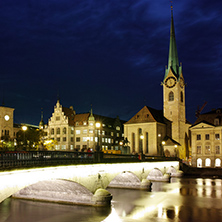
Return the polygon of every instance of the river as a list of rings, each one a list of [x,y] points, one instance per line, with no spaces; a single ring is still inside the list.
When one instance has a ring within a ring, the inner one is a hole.
[[[158,222],[166,221],[187,222],[191,222],[195,221],[202,222],[217,222],[222,221],[222,179],[187,178],[179,178],[175,179],[172,179],[170,183],[161,183],[159,182],[153,183],[151,192],[139,190],[123,189],[108,189],[113,196],[112,207],[100,208],[85,206],[81,206],[65,205],[49,203],[35,202],[9,198],[0,204],[0,222],[102,222],[139,222],[151,221]]]

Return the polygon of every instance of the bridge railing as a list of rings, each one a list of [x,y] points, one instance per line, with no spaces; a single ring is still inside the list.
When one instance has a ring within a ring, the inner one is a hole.
[[[80,152],[58,151],[17,151],[19,152],[14,151],[10,152],[0,152],[0,169],[6,169],[10,168],[15,169],[15,168],[34,167],[49,166],[68,165],[72,164],[103,163],[131,162],[150,161],[148,162],[157,161],[169,161],[180,160],[172,157],[150,156],[145,155],[139,156],[141,155],[125,154],[108,154],[101,152]]]

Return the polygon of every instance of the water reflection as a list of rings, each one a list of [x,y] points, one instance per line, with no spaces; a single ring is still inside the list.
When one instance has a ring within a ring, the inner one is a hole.
[[[222,183],[222,179],[205,179],[199,178],[197,179],[183,178],[172,179],[170,183],[162,182],[153,182],[151,191],[134,190],[126,189],[120,189],[108,188],[109,192],[113,194],[112,208],[99,208],[79,206],[53,204],[9,199],[0,204],[0,222],[22,222],[26,221],[37,222],[71,222],[75,221],[82,222],[136,222],[140,221],[143,222],[147,221],[170,222],[190,222],[194,221],[207,222],[214,222],[222,221],[222,200],[221,202]]]

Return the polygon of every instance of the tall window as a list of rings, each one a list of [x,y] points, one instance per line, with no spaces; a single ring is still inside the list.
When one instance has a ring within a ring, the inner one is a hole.
[[[211,150],[210,152],[210,147],[211,146],[207,145],[205,147],[205,154],[210,154]]]
[[[201,140],[201,134],[197,134],[197,140]]]
[[[54,128],[51,129],[51,134],[54,135]]]
[[[218,157],[215,161],[215,165],[216,167],[220,167],[221,165],[221,161]]]
[[[181,92],[180,95],[180,99],[183,104],[183,92]]]
[[[169,101],[174,101],[174,93],[171,91],[169,94]]]
[[[215,134],[215,139],[218,140],[220,139],[220,134]]]
[[[215,147],[215,152],[216,154],[220,154],[220,146],[218,145],[216,146]]]
[[[60,128],[57,128],[56,133],[59,134],[60,134]]]
[[[135,133],[132,133],[132,152],[135,152]]]
[[[64,127],[63,130],[63,134],[66,134],[66,127]]]
[[[201,154],[201,146],[197,146],[197,154]]]
[[[148,137],[148,132],[146,132],[146,153],[149,153],[148,144],[149,144]]]
[[[209,134],[205,134],[205,140],[209,140],[210,139],[210,135]]]
[[[211,165],[211,161],[208,157],[205,161],[205,166],[210,167]]]

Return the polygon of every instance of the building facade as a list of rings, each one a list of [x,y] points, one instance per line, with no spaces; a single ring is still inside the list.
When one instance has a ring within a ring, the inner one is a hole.
[[[6,106],[0,106],[0,133],[1,139],[3,139],[7,137],[12,138],[14,137],[14,130],[13,126],[14,120],[14,108],[4,107]]]
[[[207,113],[200,115],[192,127],[190,127],[191,135],[191,149],[192,153],[191,156],[192,160],[191,162],[193,167],[221,167],[222,155],[221,151],[222,139],[222,109],[217,109]]]
[[[73,151],[74,150],[84,151],[89,148],[95,150],[98,145],[104,152],[117,152],[117,153],[122,151],[122,147],[120,143],[123,139],[123,121],[119,120],[119,118],[112,118],[94,114],[92,112],[86,113],[76,114],[75,110],[71,107],[62,107],[59,100],[58,100],[54,108],[54,112],[52,113],[52,117],[49,119],[48,124],[44,126],[44,130],[46,134],[44,140],[44,144],[51,140],[55,141],[55,150]],[[42,124],[42,119],[40,123]]]
[[[176,42],[172,6],[171,9],[171,17],[170,40],[168,62],[168,66],[167,66],[162,84],[163,88],[163,111],[158,111],[154,109],[146,107],[141,110],[131,119],[124,125],[124,135],[130,140],[131,152],[139,152],[143,151],[143,153],[153,155],[178,156],[182,159],[186,159],[190,154],[189,147],[189,130],[190,124],[186,121],[185,102],[185,86],[184,77],[182,71],[182,67],[179,63]]]

